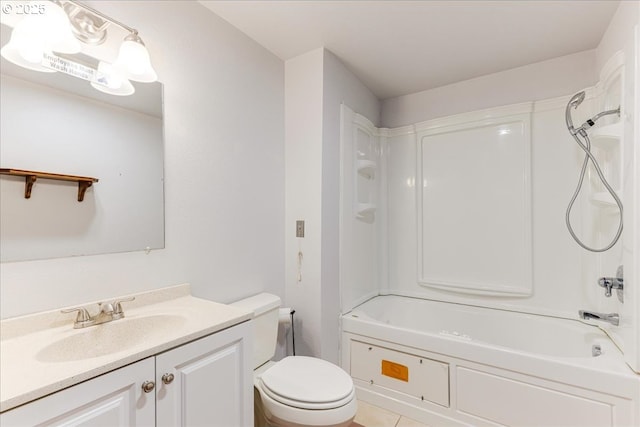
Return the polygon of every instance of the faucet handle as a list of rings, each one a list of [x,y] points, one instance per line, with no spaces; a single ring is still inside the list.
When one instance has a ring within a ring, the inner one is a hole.
[[[134,301],[136,297],[129,297],[131,298],[122,299],[114,301],[113,305],[114,309],[113,312],[113,316],[114,320],[117,319],[124,317],[124,312],[121,303],[123,302],[127,302]]]
[[[108,303],[100,302],[98,304],[100,313],[108,314],[112,314],[114,311],[114,306],[112,303]]]
[[[86,308],[82,307],[66,309],[61,310],[61,313],[72,313],[77,311],[78,314],[74,323],[74,328],[81,328],[86,326],[90,326],[94,321],[91,317]]]
[[[612,294],[613,282],[610,278],[603,277],[598,280],[599,287],[600,286],[605,288],[605,296],[610,298]]]
[[[605,296],[609,298],[612,294],[612,289],[618,289],[622,290],[624,281],[622,277],[601,277],[598,281],[598,285],[605,288]]]

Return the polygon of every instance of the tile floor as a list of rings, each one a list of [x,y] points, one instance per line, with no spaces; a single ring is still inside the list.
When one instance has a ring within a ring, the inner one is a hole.
[[[394,413],[376,406],[358,400],[358,411],[355,418],[353,427],[357,427],[361,426],[366,427],[428,427],[428,426],[403,416]]]

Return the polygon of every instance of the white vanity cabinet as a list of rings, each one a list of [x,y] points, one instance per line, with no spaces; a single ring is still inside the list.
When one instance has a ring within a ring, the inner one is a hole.
[[[251,349],[251,321],[240,324],[139,361],[0,414],[0,425],[4,427],[25,426],[102,426],[106,427],[125,426],[196,426],[201,425],[225,427],[234,426],[253,426],[253,385],[250,359]],[[147,384],[147,392],[142,388]]]
[[[32,402],[0,414],[0,425],[4,427],[35,426],[153,426],[155,422],[155,393],[144,393],[141,386],[145,381],[153,380],[155,369],[154,356],[145,359]]]
[[[253,372],[250,358],[251,354],[250,341],[245,338],[250,334],[250,321],[179,347],[156,356],[156,388],[157,416],[156,425],[169,427],[184,426],[208,426],[212,427],[253,426]]]

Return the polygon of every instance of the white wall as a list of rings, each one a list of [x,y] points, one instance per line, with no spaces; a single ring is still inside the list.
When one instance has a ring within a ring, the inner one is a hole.
[[[339,214],[340,120],[340,106],[343,102],[368,115],[377,123],[379,115],[379,101],[332,53],[320,48],[286,61],[285,67],[286,199],[285,243],[286,304],[296,309],[296,354],[318,356],[337,363],[338,357],[340,300],[339,293]],[[306,220],[304,238],[295,238],[295,220]],[[298,252],[303,254],[301,268],[298,272]],[[296,279],[301,273],[301,280]]]
[[[384,100],[382,104],[381,122],[383,127],[392,128],[455,114],[500,106],[545,99],[576,92],[595,83],[598,75],[595,67],[596,59],[596,52],[591,50],[480,77],[417,93]]]
[[[289,60],[285,64],[285,178],[286,195],[285,232],[285,304],[295,309],[296,354],[318,356],[321,352],[321,257],[322,221],[321,217],[322,163],[322,79],[323,49],[317,49]],[[305,238],[297,238],[295,232],[296,220],[305,220]],[[302,259],[298,260],[301,252]]]
[[[29,262],[4,263],[0,268],[1,314],[3,318],[190,281],[196,296],[227,302],[265,290],[283,296],[284,210],[284,69],[283,62],[198,3],[181,1],[135,2],[101,1],[90,3],[93,7],[138,29],[149,50],[160,81],[164,84],[165,126],[165,206],[166,248],[146,255],[142,252],[67,258]]]
[[[322,335],[321,339],[322,345],[320,357],[338,363],[340,337],[338,333],[341,310],[339,281],[340,277],[339,225],[340,215],[340,105],[344,104],[354,109],[374,123],[379,124],[380,102],[367,87],[362,84],[354,74],[350,72],[338,58],[328,50],[324,50],[323,81],[322,176],[322,298]]]

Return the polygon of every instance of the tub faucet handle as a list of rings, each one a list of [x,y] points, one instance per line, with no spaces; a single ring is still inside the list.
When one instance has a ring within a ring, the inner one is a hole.
[[[598,281],[598,285],[605,288],[605,297],[611,297],[612,293],[612,289],[618,289],[623,290],[623,278],[613,277],[601,277]]]

